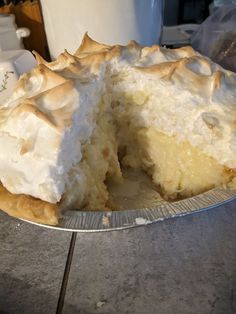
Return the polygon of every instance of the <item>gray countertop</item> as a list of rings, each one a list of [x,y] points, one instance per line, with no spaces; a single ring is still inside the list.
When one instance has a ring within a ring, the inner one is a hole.
[[[13,313],[74,313],[87,314],[98,313],[109,314],[118,313],[150,314],[154,313],[163,314],[236,314],[236,201],[231,203],[211,210],[182,217],[167,220],[148,226],[120,231],[86,234],[77,233],[74,245],[71,267],[66,269],[68,284],[63,279],[72,233],[51,230],[29,224],[10,217],[0,212],[0,314]],[[58,300],[60,305],[57,310]]]

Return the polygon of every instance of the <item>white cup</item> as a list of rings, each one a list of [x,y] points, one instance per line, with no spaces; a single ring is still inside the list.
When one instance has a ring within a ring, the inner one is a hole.
[[[29,29],[24,27],[19,28],[18,29],[16,24],[15,23],[15,16],[12,14],[0,14],[0,50],[7,50],[5,51],[12,50],[16,50],[23,49],[23,47],[22,38],[27,37],[31,34],[30,33]]]
[[[149,46],[153,44],[158,44],[160,40],[162,26],[163,6],[163,0],[72,0],[68,1],[64,0],[41,0],[42,10],[47,38],[52,59],[56,58],[65,48],[73,54],[80,44],[84,33],[88,32],[89,36],[98,41],[108,44],[127,44],[129,40],[135,40],[142,45]]]

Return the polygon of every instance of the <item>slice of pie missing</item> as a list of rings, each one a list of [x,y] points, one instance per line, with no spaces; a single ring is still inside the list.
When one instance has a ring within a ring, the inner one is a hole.
[[[111,209],[107,184],[107,178],[122,183],[122,167],[144,170],[151,178],[165,199],[170,200],[193,196],[218,186],[235,188],[236,149],[236,74],[225,70],[188,47],[177,49],[168,49],[157,46],[143,48],[133,41],[126,46],[110,46],[97,43],[86,35],[80,47],[73,56],[66,51],[54,61],[49,63],[36,54],[38,65],[34,70],[22,76],[13,94],[0,108],[0,169],[1,193],[0,208],[15,216],[49,224],[56,224],[59,212],[68,209],[91,210],[106,210]]]

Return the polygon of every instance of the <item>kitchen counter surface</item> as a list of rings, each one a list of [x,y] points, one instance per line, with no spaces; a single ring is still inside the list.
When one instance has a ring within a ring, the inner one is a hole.
[[[203,212],[167,220],[148,226],[121,231],[97,233],[73,233],[56,231],[29,224],[0,213],[0,314],[29,313],[68,313],[91,314],[95,313],[110,314],[116,313],[149,314],[155,313],[162,314],[236,314],[236,201],[229,204]]]

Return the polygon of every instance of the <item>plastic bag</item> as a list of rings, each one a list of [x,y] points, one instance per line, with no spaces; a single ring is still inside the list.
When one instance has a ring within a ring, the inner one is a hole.
[[[229,5],[225,5],[216,10],[214,14],[210,16],[201,24],[196,32],[192,35],[191,40],[191,44],[193,48],[200,52],[200,53],[209,57],[215,62],[218,63],[225,68],[232,71],[236,72],[236,5],[233,4]]]
[[[236,4],[236,0],[214,0],[213,2],[215,7],[219,7],[226,4],[232,4],[230,3]]]

